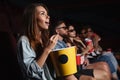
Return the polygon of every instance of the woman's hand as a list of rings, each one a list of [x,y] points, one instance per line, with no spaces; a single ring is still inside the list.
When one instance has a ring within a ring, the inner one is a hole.
[[[82,48],[82,53],[80,54],[84,55],[89,54],[89,52],[93,49],[94,49],[92,44],[89,44],[89,46],[88,44],[86,48]]]
[[[46,49],[48,49],[50,53],[55,46],[58,40],[59,34],[55,34],[57,35],[50,36],[52,37],[50,38],[46,47]]]
[[[86,48],[85,44],[84,44],[80,38],[74,38],[75,41],[81,43],[84,48]]]
[[[86,66],[90,64],[88,59],[85,57],[84,63],[83,64],[85,69]]]

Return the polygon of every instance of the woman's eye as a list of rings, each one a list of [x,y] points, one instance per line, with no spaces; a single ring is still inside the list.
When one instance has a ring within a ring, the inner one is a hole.
[[[46,16],[48,15],[44,12],[40,12],[40,15]]]
[[[45,15],[45,13],[44,12],[40,12],[41,15]]]

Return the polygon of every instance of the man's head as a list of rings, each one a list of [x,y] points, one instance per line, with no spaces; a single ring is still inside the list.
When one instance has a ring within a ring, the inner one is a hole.
[[[55,28],[54,29],[55,33],[61,35],[59,36],[64,37],[68,35],[67,28],[67,26],[66,26],[64,21],[61,20],[61,21],[56,22],[54,26]]]

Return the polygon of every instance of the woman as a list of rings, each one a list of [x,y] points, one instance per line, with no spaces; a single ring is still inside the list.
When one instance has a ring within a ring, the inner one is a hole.
[[[49,54],[56,44],[58,37],[58,35],[54,35],[49,39],[48,35],[49,21],[50,18],[48,14],[48,10],[46,6],[43,4],[39,3],[35,3],[30,5],[25,9],[24,14],[24,18],[25,30],[25,34],[21,36],[18,42],[18,60],[22,73],[23,71],[24,80],[53,80],[50,74],[46,64],[46,59],[47,59]],[[47,40],[49,41],[46,41]]]

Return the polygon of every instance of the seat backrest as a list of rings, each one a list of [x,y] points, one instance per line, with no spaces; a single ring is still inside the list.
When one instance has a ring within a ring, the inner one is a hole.
[[[16,40],[12,33],[8,32],[0,32],[0,38],[1,36],[0,43],[0,49],[1,53],[0,56],[1,56],[0,60],[2,64],[1,67],[2,71],[0,72],[4,75],[2,76],[4,80],[11,80],[9,79],[14,80],[22,80],[22,75],[18,64],[16,54],[17,54],[16,47]],[[5,76],[7,77],[4,77]]]

